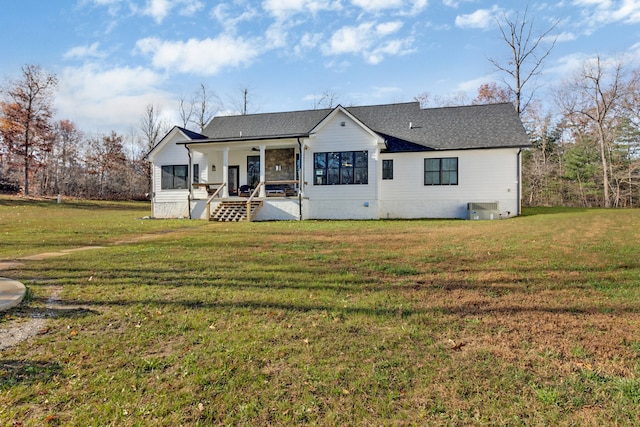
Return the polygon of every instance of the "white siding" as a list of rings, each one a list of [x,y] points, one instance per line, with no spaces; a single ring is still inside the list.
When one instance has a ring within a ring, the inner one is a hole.
[[[376,207],[378,172],[377,161],[378,157],[376,140],[373,136],[343,113],[338,113],[316,134],[307,141],[308,148],[304,154],[304,184],[303,219],[370,219],[377,218],[377,211]],[[358,151],[368,150],[368,184],[340,185],[314,185],[314,153],[325,152]]]
[[[188,189],[174,190],[161,189],[162,166],[167,165],[189,165],[189,158],[187,150],[183,145],[176,144],[176,141],[184,141],[183,137],[178,135],[172,140],[168,141],[164,147],[156,153],[153,159],[152,175],[153,197],[152,201],[153,207],[153,216],[157,218],[166,218],[189,217],[188,201],[189,193]],[[208,164],[205,156],[202,153],[192,152],[192,164],[199,164],[199,182],[207,182],[208,178]],[[206,196],[206,191],[201,190],[197,192],[196,196]],[[188,179],[192,180],[192,170]]]
[[[394,180],[380,180],[379,195],[379,218],[466,218],[467,202],[498,202],[502,217],[516,216],[518,207],[518,149],[486,149],[478,150],[388,154],[382,154],[380,159],[394,159]],[[424,185],[424,158],[458,157],[458,185]]]

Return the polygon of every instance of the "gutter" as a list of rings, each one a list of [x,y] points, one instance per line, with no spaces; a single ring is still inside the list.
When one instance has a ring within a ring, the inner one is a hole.
[[[188,197],[187,195],[188,203],[188,216],[191,221],[192,218],[191,200],[192,190],[192,184],[193,180],[192,173],[193,168],[192,167],[192,154],[190,149],[188,145],[184,145],[187,150],[188,154],[188,169],[187,173],[188,185]]]
[[[520,216],[522,208],[521,209],[522,186],[522,179],[521,162],[522,162],[521,158],[521,154],[524,149],[520,148],[517,154],[517,176],[518,180],[517,191],[517,216]]]
[[[302,219],[302,192],[303,184],[304,180],[302,175],[303,155],[302,143],[301,142],[300,137],[298,137],[297,140],[299,147],[299,165],[295,165],[298,167],[299,191],[298,189],[299,211],[299,221],[303,220]]]

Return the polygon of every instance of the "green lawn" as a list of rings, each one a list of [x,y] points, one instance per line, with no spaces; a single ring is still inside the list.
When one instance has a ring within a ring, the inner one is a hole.
[[[3,314],[0,330],[26,322],[57,291],[62,304],[48,311],[51,318],[42,334],[0,353],[0,426],[29,425],[253,425],[631,425],[640,423],[640,210],[531,209],[522,217],[499,221],[324,221],[251,223],[213,223],[183,220],[141,220],[149,206],[137,203],[72,202],[64,203],[0,200],[0,260],[94,244],[105,247],[38,261],[28,261],[0,275],[23,281],[31,293],[22,307]]]

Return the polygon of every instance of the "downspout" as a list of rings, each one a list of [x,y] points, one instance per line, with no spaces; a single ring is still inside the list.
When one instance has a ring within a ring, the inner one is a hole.
[[[521,166],[521,158],[522,148],[520,148],[517,154],[517,183],[518,181],[517,188],[517,216],[521,216],[521,208],[522,178],[521,173],[522,175]]]
[[[193,180],[192,173],[192,155],[188,145],[184,144],[185,148],[187,149],[189,161],[188,162],[187,181],[188,179],[188,216],[191,221],[192,218],[191,200],[192,190],[192,184]]]
[[[304,182],[302,174],[303,157],[303,153],[302,144],[299,136],[297,139],[299,147],[299,164],[297,165],[298,169],[299,189],[298,187],[299,210],[299,221],[303,220],[302,219],[302,194],[303,182]]]

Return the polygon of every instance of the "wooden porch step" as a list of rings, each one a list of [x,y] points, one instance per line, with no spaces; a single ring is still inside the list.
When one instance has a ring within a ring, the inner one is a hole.
[[[211,216],[210,221],[227,222],[235,222],[247,220],[247,203],[244,201],[221,201]],[[263,201],[251,201],[251,214],[253,217],[263,205]]]

